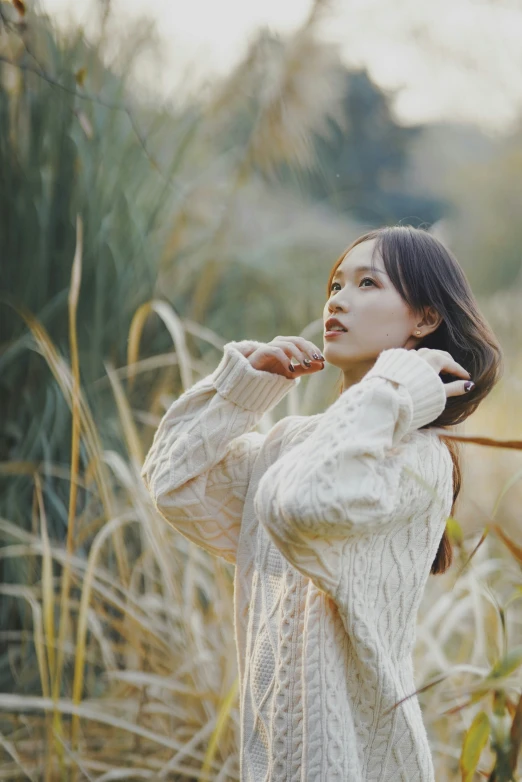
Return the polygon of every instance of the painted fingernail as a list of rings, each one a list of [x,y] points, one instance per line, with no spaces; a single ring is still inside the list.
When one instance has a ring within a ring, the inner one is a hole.
[[[293,372],[295,372],[295,369],[293,365],[291,363],[289,366],[289,370]]]
[[[319,358],[320,358],[318,353],[313,353],[312,356],[315,360],[319,360]]]
[[[325,357],[321,354],[320,355],[320,360],[325,361]]]
[[[303,359],[303,362],[302,362],[305,366],[310,367],[311,365],[311,361],[307,359]]]
[[[466,381],[464,384],[464,390],[467,392],[474,388],[475,386],[474,382],[470,381]]]

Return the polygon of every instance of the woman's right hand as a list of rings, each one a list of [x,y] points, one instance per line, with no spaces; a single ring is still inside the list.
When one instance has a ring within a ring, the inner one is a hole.
[[[310,374],[323,369],[325,360],[320,349],[310,341],[298,336],[277,336],[268,343],[263,343],[248,356],[248,360],[254,368],[276,374],[282,375],[289,379],[294,379],[304,374]],[[293,358],[298,362],[294,367],[290,362]]]

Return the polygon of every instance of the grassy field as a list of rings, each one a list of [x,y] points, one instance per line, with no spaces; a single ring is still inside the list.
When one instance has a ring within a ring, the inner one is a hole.
[[[150,302],[137,310],[129,332],[127,365],[117,369],[106,364],[106,380],[112,388],[125,454],[103,448],[99,422],[85,400],[76,345],[75,317],[81,272],[81,253],[78,245],[69,293],[71,364],[61,357],[41,325],[26,313],[27,324],[70,409],[73,423],[69,465],[9,463],[0,465],[4,473],[31,475],[34,487],[31,531],[1,518],[2,558],[23,560],[28,582],[0,584],[0,593],[22,604],[23,627],[5,632],[13,690],[0,695],[0,779],[31,780],[238,779],[238,686],[233,627],[233,568],[188,542],[156,515],[139,475],[145,451],[170,397],[164,379],[176,364],[183,388],[213,369],[192,358],[186,343],[190,332],[211,340],[218,360],[220,339],[181,319],[165,302]],[[455,562],[443,576],[430,577],[421,607],[414,660],[417,686],[433,751],[437,780],[512,779],[521,736],[520,665],[522,661],[522,636],[519,603],[522,593],[519,503],[520,451],[464,443],[464,485],[451,528],[455,544]],[[515,414],[522,375],[520,360],[508,357],[506,375],[480,409],[459,429],[466,437],[481,434],[502,439],[521,439],[521,422]],[[64,543],[49,536],[49,509],[42,484],[51,472],[67,482],[70,494],[68,536]],[[160,317],[173,339],[173,350],[155,362],[138,356],[141,334],[148,317]],[[279,416],[302,409],[317,390],[317,376],[307,379],[283,401]],[[130,401],[136,378],[147,373],[155,390],[150,411],[132,409]],[[80,444],[89,455],[87,470],[79,470]]]

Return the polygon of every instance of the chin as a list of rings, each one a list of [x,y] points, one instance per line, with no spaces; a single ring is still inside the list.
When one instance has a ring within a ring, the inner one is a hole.
[[[323,352],[326,360],[328,364],[341,369],[348,363],[350,363],[351,359],[350,355],[345,351],[332,349],[326,342]]]
[[[336,346],[331,344],[325,340],[323,354],[328,363],[341,369],[347,369],[361,363],[366,363],[370,361],[375,361],[379,354],[384,348],[374,349],[362,349],[356,346],[351,346],[352,350],[346,346]]]

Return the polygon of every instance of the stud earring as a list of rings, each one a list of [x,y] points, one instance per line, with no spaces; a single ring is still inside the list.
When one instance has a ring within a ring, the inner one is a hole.
[[[416,330],[415,334],[418,335],[422,334],[421,333],[421,332],[420,330]]]

